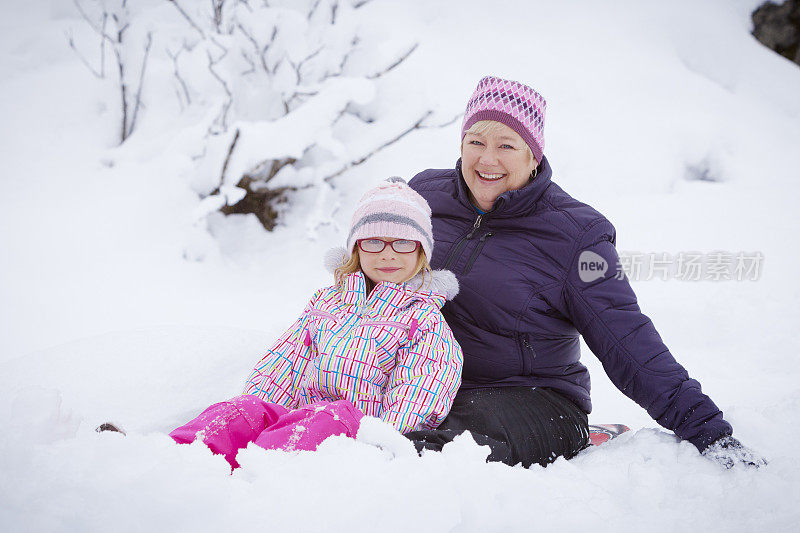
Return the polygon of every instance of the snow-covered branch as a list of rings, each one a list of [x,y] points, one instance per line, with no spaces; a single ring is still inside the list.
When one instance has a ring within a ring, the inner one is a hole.
[[[118,6],[110,8],[104,3],[99,4],[102,10],[99,16],[101,23],[96,23],[79,0],[73,0],[74,5],[83,19],[100,39],[100,69],[93,68],[78,50],[73,38],[69,35],[69,44],[93,75],[101,79],[105,78],[105,48],[108,43],[116,59],[121,110],[120,143],[124,142],[133,132],[135,128],[139,110],[142,106],[142,89],[144,85],[146,69],[152,44],[152,32],[147,32],[146,41],[143,45],[143,57],[133,98],[129,89],[129,70],[127,64],[127,55],[128,41],[126,32],[130,26],[130,16],[126,0],[121,0]],[[109,30],[108,25],[109,21],[113,22],[113,31]]]
[[[364,163],[376,154],[397,142],[415,130],[425,128],[422,124],[427,118],[433,114],[433,110],[428,110],[415,122],[410,126],[392,138],[386,141],[380,145],[357,159],[349,162],[340,169],[332,174],[325,177],[322,181],[330,182],[335,178],[354,167]]]
[[[191,105],[192,100],[188,86],[185,80],[180,74],[178,66],[178,60],[181,54],[186,48],[185,44],[175,52],[172,52],[169,48],[165,49],[167,54],[173,62],[173,74],[179,84],[180,90],[177,94],[182,109]],[[184,105],[183,99],[185,99],[185,103]]]
[[[152,33],[148,31],[145,47],[139,79],[134,103],[134,107],[132,116],[128,131],[128,136],[132,133],[135,127],[139,109],[141,105],[141,93],[144,83],[144,79],[148,60],[151,46],[152,46]]]
[[[380,78],[401,64],[416,50],[420,43],[415,43],[413,46],[392,63],[384,69],[371,75],[367,76],[372,79]]]
[[[189,15],[180,5],[177,0],[166,0],[171,3],[172,3],[182,16],[189,24],[193,29],[199,33],[201,38],[205,38],[205,34],[203,30],[199,27]]]
[[[213,123],[218,127],[219,131],[223,131],[227,130],[228,113],[233,104],[233,94],[226,80],[218,73],[214,69],[215,65],[221,61],[227,54],[227,50],[222,56],[215,58],[213,57],[210,51],[207,51],[208,65],[208,69],[211,74],[217,80],[224,90],[227,97],[217,118]]]

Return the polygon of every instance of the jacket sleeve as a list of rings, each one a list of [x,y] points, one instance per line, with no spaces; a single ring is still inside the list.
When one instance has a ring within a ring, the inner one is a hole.
[[[703,393],[699,382],[689,377],[688,373],[674,358],[663,342],[650,319],[640,311],[635,295],[624,273],[620,272],[618,255],[615,246],[615,229],[607,219],[601,218],[590,224],[577,244],[566,275],[562,295],[568,315],[592,351],[599,359],[614,385],[645,409],[660,425],[673,431],[681,438],[689,441],[702,451],[709,444],[718,438],[732,433],[732,427],[722,418],[722,413],[709,397]]]
[[[245,384],[243,394],[256,395],[265,401],[282,405],[288,408],[294,408],[297,402],[296,394],[309,363],[313,358],[317,348],[310,341],[312,336],[309,331],[311,311],[322,292],[318,291],[306,306],[302,314],[278,339],[255,366]]]
[[[396,364],[390,375],[389,383],[383,397],[381,419],[390,424],[402,433],[423,429],[435,429],[447,415],[452,405],[455,395],[460,385],[463,357],[461,349],[439,311],[436,311],[412,336],[412,340],[409,346],[400,350],[397,355]]]

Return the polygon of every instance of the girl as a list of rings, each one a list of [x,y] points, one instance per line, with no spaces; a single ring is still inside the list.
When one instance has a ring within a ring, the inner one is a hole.
[[[255,366],[244,387],[243,395],[207,408],[201,415],[170,434],[177,443],[191,443],[202,430],[204,442],[217,454],[223,454],[234,469],[239,466],[235,459],[237,452],[252,442],[266,449],[313,450],[330,435],[356,436],[361,418],[365,415],[381,418],[402,433],[437,427],[447,414],[460,384],[462,353],[439,309],[459,291],[455,276],[447,271],[432,272],[428,262],[433,246],[430,208],[425,200],[400,178],[392,178],[364,194],[353,215],[346,248],[335,250],[326,257],[326,265],[334,271],[335,284],[316,292],[297,321],[282,335]]]

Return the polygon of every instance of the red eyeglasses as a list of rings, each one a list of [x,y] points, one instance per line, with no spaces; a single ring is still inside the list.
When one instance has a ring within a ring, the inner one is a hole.
[[[367,253],[380,253],[385,249],[386,245],[390,245],[393,250],[397,253],[404,254],[411,253],[417,250],[421,243],[418,241],[401,239],[390,241],[385,241],[381,239],[363,239],[357,241],[358,247],[363,251]]]

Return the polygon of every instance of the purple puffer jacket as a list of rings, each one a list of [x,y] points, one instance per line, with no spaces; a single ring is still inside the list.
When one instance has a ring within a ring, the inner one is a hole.
[[[733,433],[719,409],[672,356],[649,319],[640,310],[634,293],[625,275],[618,275],[618,257],[615,247],[615,228],[605,217],[591,207],[574,199],[551,180],[552,170],[544,157],[537,178],[525,187],[499,195],[492,210],[480,216],[470,203],[459,160],[455,169],[427,170],[414,177],[408,184],[425,198],[432,208],[435,245],[431,263],[434,269],[449,269],[459,278],[460,294],[441,309],[464,353],[463,388],[523,385],[549,387],[569,397],[587,413],[591,411],[589,374],[580,359],[579,332],[601,363],[614,384],[647,411],[652,418],[702,450],[717,438]]]

